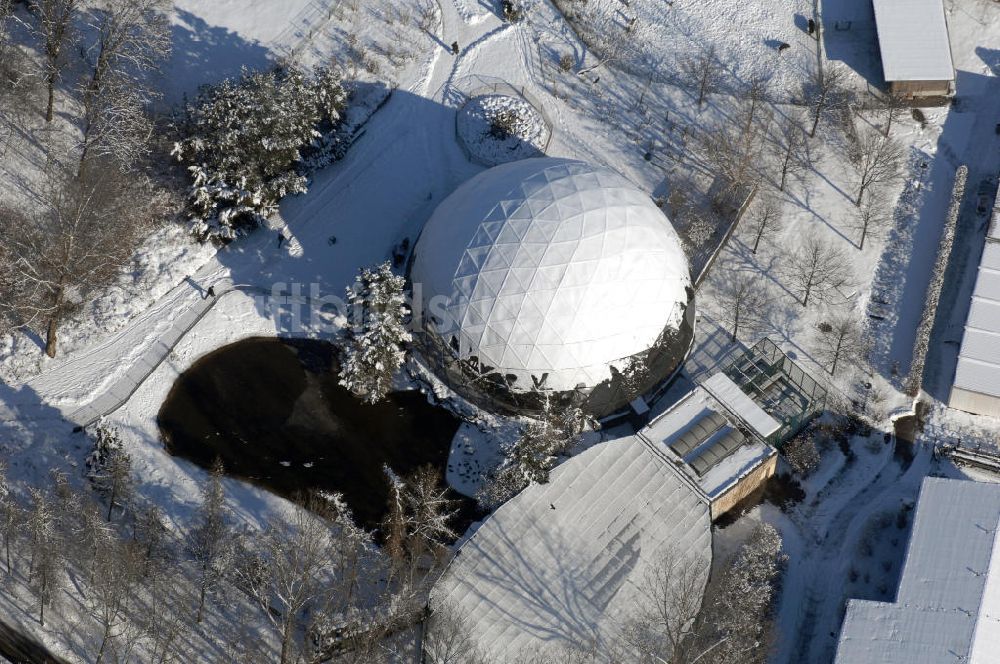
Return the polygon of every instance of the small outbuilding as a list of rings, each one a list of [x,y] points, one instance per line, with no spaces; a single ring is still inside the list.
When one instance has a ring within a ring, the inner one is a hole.
[[[943,0],[873,0],[877,32],[884,77],[891,93],[906,98],[949,96],[954,93],[955,73]]]

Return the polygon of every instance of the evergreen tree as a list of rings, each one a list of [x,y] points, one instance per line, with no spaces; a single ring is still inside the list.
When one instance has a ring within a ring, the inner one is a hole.
[[[189,204],[195,233],[201,237],[228,240],[260,223],[285,195],[305,192],[307,179],[299,168],[305,150],[313,147],[338,124],[347,97],[335,70],[323,68],[309,74],[294,66],[282,65],[269,70],[256,72],[244,70],[241,76],[201,90],[195,102],[189,105],[179,127],[182,138],[174,146],[173,155],[186,166],[193,180]]]
[[[368,403],[377,403],[390,391],[393,376],[403,363],[406,355],[405,345],[412,340],[403,322],[408,310],[403,295],[404,279],[392,273],[390,263],[386,262],[373,268],[363,269],[347,292],[348,303],[349,337],[343,352],[340,373],[340,383]]]
[[[99,425],[96,432],[93,449],[86,459],[87,475],[95,490],[108,500],[107,520],[111,521],[114,508],[116,504],[123,507],[128,501],[132,491],[131,458],[124,448],[124,444],[118,430],[104,425]]]

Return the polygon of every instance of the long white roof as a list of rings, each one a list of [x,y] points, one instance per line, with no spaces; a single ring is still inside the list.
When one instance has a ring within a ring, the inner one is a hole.
[[[894,603],[851,600],[848,605],[837,653],[836,664],[937,664],[962,661],[974,664],[995,664],[1000,642],[1000,541],[997,534],[1000,515],[1000,485],[939,478],[926,478],[922,487],[898,592]]]
[[[960,351],[954,384],[958,388],[1000,398],[1000,242],[988,237],[983,251]]]
[[[740,418],[760,436],[765,439],[778,431],[781,425],[755,402],[734,382],[725,373],[719,372],[704,381],[701,386],[719,402],[731,412]]]
[[[547,373],[545,387],[560,390],[594,386],[611,377],[610,365],[649,348],[665,329],[679,327],[690,286],[689,266],[679,240],[668,220],[647,195],[612,170],[566,159],[540,158],[519,161],[489,169],[467,181],[440,204],[424,228],[417,243],[410,277],[425,304],[424,310],[448,344],[454,338],[460,359],[476,356],[482,363],[517,378],[513,389],[528,390]]]
[[[886,81],[927,81],[954,80],[955,76],[947,24],[942,0],[874,0],[875,15],[884,75]]]
[[[547,484],[530,486],[497,510],[466,543],[433,590],[431,604],[435,612],[446,608],[462,618],[476,646],[500,661],[518,661],[519,653],[536,655],[562,647],[586,644],[611,634],[640,606],[649,572],[666,555],[679,567],[688,566],[706,580],[712,555],[709,508],[702,496],[646,443],[632,435],[596,445],[554,469]]]

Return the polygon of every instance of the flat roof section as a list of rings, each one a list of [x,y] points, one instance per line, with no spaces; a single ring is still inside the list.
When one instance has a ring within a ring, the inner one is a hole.
[[[955,75],[945,14],[942,0],[873,0],[884,75],[886,81],[954,81]]]
[[[839,641],[836,664],[940,664],[944,662],[967,662],[971,664],[993,664],[1000,639],[1000,554],[1000,539],[997,535],[1000,506],[1000,484],[928,477],[924,480],[918,502],[904,566],[895,601],[890,603],[849,600]]]
[[[957,364],[954,387],[1000,398],[1000,243],[987,238],[980,264]]]
[[[719,372],[702,383],[702,387],[718,401],[752,428],[762,438],[766,439],[778,431],[780,423],[768,414],[756,403],[733,381],[726,374]]]

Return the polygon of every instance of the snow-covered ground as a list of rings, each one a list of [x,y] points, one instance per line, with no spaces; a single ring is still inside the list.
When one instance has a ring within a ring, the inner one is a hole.
[[[136,365],[166,356],[111,418],[131,440],[140,495],[160,505],[177,524],[187,521],[205,473],[189,463],[169,457],[160,444],[155,415],[176,377],[202,355],[245,336],[284,334],[330,336],[330,329],[309,316],[301,325],[286,311],[278,317],[263,299],[239,291],[223,296],[171,350],[162,341],[204,306],[203,289],[221,283],[340,295],[360,267],[384,260],[404,237],[413,240],[437,203],[482,167],[469,162],[455,138],[455,109],[480,80],[499,78],[539,100],[552,124],[547,153],[607,164],[659,198],[690,174],[690,128],[726,121],[736,102],[726,91],[711,96],[704,110],[678,81],[676,62],[701,44],[715,45],[734,85],[755,73],[771,72],[782,103],[795,98],[809,68],[839,60],[852,69],[854,86],[862,90],[876,62],[859,21],[851,36],[833,34],[818,44],[803,29],[815,8],[805,0],[779,6],[770,0],[631,1],[624,16],[619,0],[590,0],[570,22],[549,2],[536,2],[523,23],[505,24],[486,3],[466,0],[415,3],[310,1],[178,0],[174,20],[175,52],[162,74],[166,101],[176,102],[205,84],[293,53],[311,63],[338,58],[356,81],[379,81],[395,91],[342,161],[315,175],[308,194],[285,200],[270,227],[217,253],[169,226],[150,239],[118,283],[65,327],[62,356],[42,361],[38,338],[19,334],[0,343],[5,383],[0,394],[10,467],[25,483],[40,482],[50,468],[76,469],[85,453],[63,418],[110,394],[128,394]],[[896,207],[893,230],[857,251],[849,224],[853,175],[833,126],[821,126],[820,139],[811,143],[813,168],[791,182],[781,199],[786,221],[782,234],[753,255],[738,234],[724,251],[714,269],[757,272],[769,285],[768,322],[757,334],[771,338],[818,377],[825,373],[812,354],[815,325],[840,309],[863,319],[873,290],[884,302],[885,322],[874,324],[876,382],[890,392],[887,412],[907,402],[897,391],[905,377],[956,166],[968,162],[973,185],[997,168],[994,126],[1000,110],[996,79],[1000,46],[1000,15],[988,0],[950,0],[947,5],[958,76],[958,107],[925,110],[926,126],[904,117],[892,132],[910,153],[906,176],[883,194]],[[781,530],[790,559],[780,606],[777,662],[829,661],[851,566],[863,578],[857,551],[871,524],[910,500],[930,466],[928,443],[917,443],[915,460],[904,468],[888,450],[855,441],[857,460],[850,464],[834,449],[806,485],[807,498],[788,515],[765,503],[743,519],[771,521]],[[845,250],[854,280],[831,305],[802,307],[789,290],[785,260],[812,232]],[[711,282],[697,295],[702,318],[689,374],[699,374],[699,360],[723,355],[729,344],[712,324],[723,304]],[[601,61],[579,38],[616,29],[635,16],[635,45],[584,76],[559,68],[560,57],[569,56],[576,70]],[[249,485],[229,480],[228,495],[240,516],[253,525],[288,508],[284,500]],[[996,441],[997,422],[959,417],[938,407],[933,413],[926,437],[976,436]],[[948,306],[951,338],[959,333],[977,254],[975,233],[960,248],[969,267]],[[21,623],[60,652],[67,652],[66,630],[43,631],[26,619]],[[866,2],[823,2],[823,15],[851,15]],[[24,172],[8,159],[0,176],[4,188],[16,187]],[[947,384],[949,353],[928,363],[928,373]],[[835,378],[832,387],[848,393],[862,376],[850,370]],[[769,106],[777,118],[791,108],[784,103]],[[784,54],[776,51],[775,40],[792,44]],[[277,248],[278,229],[291,241]],[[856,123],[878,119],[866,113]],[[474,457],[488,463],[490,451]]]

